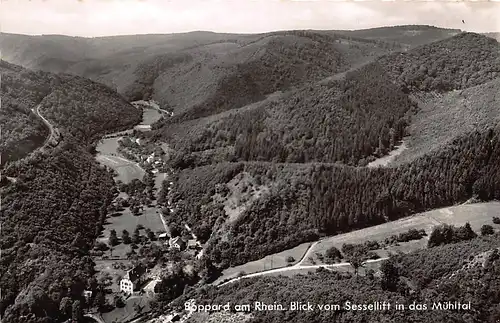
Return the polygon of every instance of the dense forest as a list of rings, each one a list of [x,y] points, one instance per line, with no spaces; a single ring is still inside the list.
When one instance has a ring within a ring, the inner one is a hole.
[[[167,126],[157,131],[172,144],[177,153],[174,159],[174,167],[198,166],[207,162],[205,158],[197,158],[197,153],[209,150],[218,150],[225,154],[225,147],[231,146],[233,153],[224,158],[229,161],[268,161],[285,163],[326,162],[338,162],[351,165],[364,165],[376,157],[385,155],[404,136],[409,117],[416,106],[385,77],[382,68],[376,64],[370,64],[358,70],[348,73],[345,80],[332,82],[325,85],[317,84],[301,88],[286,95],[281,99],[235,113],[206,124],[203,130],[198,129],[182,138],[172,142],[171,138],[177,139],[174,132],[180,128]]]
[[[2,207],[1,214],[2,228],[1,247],[2,251],[1,268],[2,277],[0,282],[2,291],[1,311],[4,322],[45,322],[63,318],[67,315],[59,311],[59,305],[66,296],[74,300],[82,300],[82,291],[89,288],[94,265],[88,255],[106,215],[106,210],[113,197],[114,182],[111,174],[97,166],[92,156],[81,149],[78,142],[66,142],[67,138],[64,143],[47,153],[36,153],[33,157],[10,166],[4,173],[17,179],[15,183],[10,184],[2,188]]]
[[[0,305],[0,314],[5,322],[52,322],[72,318],[78,321],[86,304],[81,293],[84,289],[96,291],[99,287],[93,278],[94,264],[89,256],[89,251],[102,229],[108,207],[117,192],[112,173],[97,164],[88,148],[92,146],[94,137],[139,122],[141,112],[126,102],[121,96],[101,85],[76,77],[31,71],[2,63],[2,70],[9,68],[13,71],[2,78],[2,89],[6,95],[9,106],[1,112],[6,114],[5,124],[10,125],[17,120],[17,115],[8,112],[31,113],[31,108],[42,102],[42,112],[64,135],[63,140],[55,147],[32,152],[28,158],[10,161],[1,172],[10,179],[2,177],[0,192],[2,199],[0,214],[2,229],[0,244],[2,254],[0,265],[2,298]],[[19,132],[10,131],[8,141],[14,146]],[[31,114],[30,118],[36,126],[40,117]],[[55,100],[62,105],[53,106]]]
[[[68,131],[79,140],[85,140],[88,145],[98,134],[113,129],[119,130],[140,122],[141,112],[128,103],[117,93],[102,85],[80,77],[68,75],[57,75],[45,72],[29,70],[0,60],[0,69],[2,73],[2,108],[0,112],[0,121],[2,128],[2,164],[9,161],[13,161],[25,156],[43,143],[49,134],[49,129],[33,111],[40,103],[42,115],[51,121],[56,123],[61,130]],[[100,95],[90,95],[97,92]]]
[[[269,192],[254,201],[230,227],[228,240],[218,236],[212,236],[207,251],[214,263],[224,267],[240,264],[289,248],[322,235],[329,235],[378,224],[425,210],[454,204],[475,196],[482,200],[500,199],[500,174],[498,166],[500,162],[500,128],[486,130],[458,138],[447,148],[416,160],[412,163],[395,168],[361,168],[330,164],[275,164],[263,162],[241,163],[225,163],[183,170],[174,177],[174,191],[171,196],[178,209],[171,220],[178,223],[186,222],[203,236],[209,236],[221,222],[225,221],[224,203],[213,198],[217,191],[224,191],[223,186],[236,175],[242,172],[250,174],[258,183],[269,187]]]
[[[32,113],[31,109],[37,105],[50,90],[44,83],[48,81],[47,73],[30,71],[4,61],[0,59],[0,71],[2,75],[1,89],[2,99],[0,113],[0,123],[2,130],[2,140],[0,144],[1,152],[1,164],[24,157],[30,152],[41,145],[49,133],[49,129],[45,126],[41,120]]]
[[[60,83],[50,94],[46,96],[42,102],[41,109],[43,114],[49,121],[53,121],[72,135],[79,140],[89,143],[102,133],[120,130],[128,128],[140,122],[142,113],[140,110],[135,108],[130,104],[121,96],[109,88],[101,84],[76,76],[62,75],[60,78]],[[99,93],[99,95],[88,95],[91,93]]]
[[[473,33],[461,33],[451,38],[418,47],[408,52],[398,53],[382,57],[377,61],[383,66],[390,76],[394,80],[406,91],[437,91],[441,92],[466,88],[485,83],[500,76],[500,43],[491,38]]]
[[[500,246],[500,236],[482,237],[452,245],[448,245],[392,257],[381,266],[379,275],[374,275],[369,270],[363,276],[319,270],[317,272],[289,277],[265,277],[246,279],[219,288],[210,286],[191,290],[170,305],[173,309],[184,310],[184,302],[193,298],[197,304],[253,304],[258,301],[268,304],[280,303],[288,306],[291,301],[319,304],[338,304],[343,306],[347,300],[354,304],[372,304],[377,301],[385,301],[392,304],[391,310],[349,310],[345,308],[338,310],[288,311],[261,311],[253,310],[251,314],[252,318],[245,322],[298,322],[311,323],[334,322],[463,322],[497,322],[500,318],[500,258],[498,250]],[[433,302],[471,302],[471,310],[446,310],[432,309]],[[160,302],[155,309],[160,313],[167,307],[165,302]],[[414,303],[428,306],[426,310],[419,308],[409,308]],[[396,303],[405,305],[405,310],[395,310]],[[191,321],[196,321],[196,314]]]

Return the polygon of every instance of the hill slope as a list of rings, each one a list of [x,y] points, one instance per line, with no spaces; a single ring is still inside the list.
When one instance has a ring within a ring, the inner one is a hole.
[[[381,58],[377,61],[383,65],[389,76],[407,92],[426,91],[436,91],[441,92],[465,88],[485,83],[500,76],[500,43],[488,37],[472,33],[462,33],[448,39],[418,47],[408,52],[391,54]]]
[[[70,314],[59,304],[75,304],[75,308],[84,301],[82,291],[89,288],[97,291],[97,283],[93,281],[94,265],[88,254],[102,229],[108,208],[114,198],[115,186],[113,175],[95,161],[90,149],[96,136],[136,123],[140,120],[141,112],[125,101],[120,95],[101,84],[74,76],[32,71],[1,61],[3,95],[14,108],[2,109],[2,128],[9,128],[19,115],[29,115],[29,120],[20,126],[35,128],[40,121],[30,110],[34,104],[40,104],[42,113],[63,135],[57,146],[37,151],[25,158],[20,154],[7,156],[14,158],[2,169],[2,175],[16,179],[12,181],[3,181],[0,190],[2,201],[0,216],[2,224],[0,269],[2,297],[0,304],[0,314],[5,322],[53,322],[64,321]],[[15,130],[5,133],[8,147],[15,147],[32,138],[20,136]]]
[[[140,112],[125,101],[122,97],[105,86],[80,77],[69,75],[58,75],[40,71],[33,71],[2,61],[0,67],[2,74],[2,108],[0,113],[2,130],[2,163],[19,159],[43,143],[48,135],[48,130],[40,118],[35,114],[34,109],[40,104],[40,110],[47,119],[54,122],[80,140],[85,140],[88,144],[94,136],[108,129],[118,129],[140,121]]]
[[[441,95],[429,94],[417,94],[420,110],[412,118],[412,122],[408,129],[409,136],[406,142],[408,149],[404,150],[395,160],[396,164],[410,161],[431,151],[435,151],[447,145],[455,138],[475,130],[485,129],[500,124],[500,77],[492,81],[473,87],[458,91],[452,91]]]
[[[401,26],[384,27],[347,31],[336,31],[339,33],[353,37],[357,37],[365,39],[373,39],[401,44],[406,48],[410,48],[442,40],[456,35],[461,32],[461,30],[455,29],[448,29],[425,25],[405,25]]]

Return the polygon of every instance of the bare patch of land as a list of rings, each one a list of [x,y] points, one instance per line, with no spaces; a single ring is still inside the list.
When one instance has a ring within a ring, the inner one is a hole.
[[[445,223],[457,226],[461,226],[469,222],[473,230],[479,233],[481,226],[485,224],[492,225],[492,217],[500,215],[500,202],[495,201],[486,203],[466,204],[433,210],[395,221],[351,232],[322,239],[316,243],[305,243],[291,249],[242,265],[226,269],[223,274],[213,285],[218,285],[225,281],[236,281],[242,270],[246,273],[241,278],[265,275],[288,275],[303,274],[321,267],[329,270],[353,272],[353,268],[346,262],[331,264],[323,264],[315,254],[324,254],[327,249],[333,246],[341,250],[343,243],[356,244],[362,244],[369,240],[383,241],[390,236],[406,232],[410,229],[424,229],[429,235],[434,226]],[[368,260],[360,274],[369,269],[377,269],[381,262],[392,253],[406,253],[421,249],[426,248],[428,237],[420,239],[388,246],[383,249],[374,251],[382,258],[374,260]],[[303,259],[292,266],[287,266],[286,260],[281,263],[281,267],[276,263],[273,268],[264,269],[264,264],[272,259],[277,259],[278,256],[284,257],[300,251]],[[500,229],[500,225],[495,225],[496,230]]]
[[[282,252],[267,256],[261,259],[238,266],[229,268],[223,271],[222,275],[214,284],[216,285],[223,280],[228,279],[235,278],[243,272],[246,274],[254,273],[267,270],[289,266],[289,264],[293,265],[299,263],[308,250],[312,243],[306,243]],[[290,263],[286,261],[290,256],[296,260]]]
[[[386,238],[392,235],[406,232],[410,229],[424,229],[429,235],[434,226],[445,223],[457,226],[461,226],[469,222],[473,230],[479,233],[481,226],[485,224],[492,224],[492,217],[497,216],[500,212],[500,202],[490,202],[486,203],[482,203],[462,205],[439,209],[422,213],[406,218],[359,230],[323,239],[313,247],[312,254],[319,253],[323,254],[329,248],[334,246],[340,249],[344,243],[359,244],[369,240],[373,240],[382,241]],[[427,243],[427,239],[425,236],[423,239],[401,243],[398,245],[388,246],[386,250],[377,250],[376,252],[382,257],[387,256],[389,252],[402,252],[406,253],[412,251],[425,248]],[[312,264],[306,258],[305,264]]]
[[[405,150],[407,149],[406,143],[403,141],[400,145],[395,147],[396,149],[390,151],[388,155],[384,156],[373,161],[368,164],[367,167],[373,167],[371,168],[378,167],[385,167],[395,160],[395,158],[399,155]]]

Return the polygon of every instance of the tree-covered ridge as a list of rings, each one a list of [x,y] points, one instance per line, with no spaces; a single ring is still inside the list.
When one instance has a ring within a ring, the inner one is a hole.
[[[500,43],[491,38],[473,33],[461,33],[451,38],[418,47],[412,50],[382,57],[379,61],[384,67],[392,79],[406,91],[437,91],[441,92],[466,88],[484,83],[500,76]]]
[[[382,68],[377,64],[370,64],[358,70],[348,73],[345,80],[307,86],[298,89],[277,99],[212,120],[200,120],[201,126],[191,121],[178,126],[169,124],[158,130],[172,145],[178,152],[176,159],[178,166],[200,165],[200,161],[191,153],[223,148],[229,146],[233,151],[225,160],[290,162],[294,163],[315,162],[338,162],[351,165],[364,165],[376,157],[386,155],[405,134],[405,128],[416,105],[385,77]],[[183,130],[185,135],[180,138],[175,133],[180,127],[193,130]]]
[[[40,109],[43,116],[60,128],[67,131],[80,140],[90,141],[100,134],[110,130],[119,129],[138,123],[141,117],[141,112],[125,101],[119,94],[105,86],[80,77],[67,75],[57,75],[40,71],[33,71],[2,61],[0,67],[2,74],[2,108],[0,112],[0,120],[2,128],[2,163],[15,160],[23,157],[43,143],[49,132],[46,126],[33,110],[41,103]]]
[[[36,151],[26,158],[8,164],[2,172],[2,176],[10,176],[13,180],[2,180],[0,191],[2,202],[0,213],[2,228],[0,243],[2,254],[0,265],[2,297],[0,305],[0,314],[5,322],[57,322],[71,317],[71,306],[76,317],[80,316],[84,301],[82,294],[83,289],[90,289],[96,294],[99,287],[92,278],[95,266],[89,256],[89,250],[102,230],[108,207],[114,197],[115,187],[112,174],[97,164],[88,149],[98,135],[137,123],[140,118],[140,111],[129,104],[118,94],[105,86],[74,76],[29,71],[9,64],[5,69],[11,69],[2,80],[2,89],[6,89],[9,105],[18,104],[14,108],[2,109],[9,121],[17,116],[11,112],[30,114],[38,120],[45,116],[64,135],[62,141],[54,148]],[[41,102],[41,116],[36,116],[31,110]],[[11,137],[10,141],[13,146],[15,138]]]
[[[356,304],[372,304],[377,301],[391,303],[391,310],[346,310],[281,311],[277,310],[263,311],[253,310],[251,314],[252,318],[245,322],[298,322],[311,323],[334,322],[391,322],[398,323],[436,322],[496,322],[500,317],[498,289],[500,285],[500,257],[497,249],[500,245],[499,234],[495,236],[479,238],[453,245],[444,246],[393,257],[380,267],[380,276],[368,274],[356,277],[351,274],[341,274],[324,270],[291,277],[262,277],[242,280],[219,288],[210,286],[203,288],[189,291],[169,306],[180,311],[184,310],[184,302],[193,299],[199,304],[253,304],[257,301],[267,304],[281,303],[287,307],[292,301],[317,304],[338,304],[343,307],[346,301]],[[448,301],[466,303],[471,302],[471,310],[432,310],[433,303]],[[427,310],[409,309],[411,303],[427,305]],[[159,314],[166,309],[166,302],[160,302],[155,309]],[[395,303],[406,305],[406,310],[394,310]],[[210,322],[195,314],[192,320],[198,322]],[[484,254],[484,262],[474,262],[474,257]]]
[[[42,153],[36,153],[32,158],[19,161],[6,169],[5,175],[15,177],[16,181],[2,188],[0,192],[2,196],[2,208],[0,212],[2,224],[2,235],[0,240],[2,252],[0,264],[2,297],[0,312],[5,322],[37,322],[58,321],[67,316],[59,311],[60,302],[67,296],[73,301],[82,300],[82,289],[88,289],[94,265],[88,255],[88,251],[91,247],[105,219],[107,207],[113,199],[114,185],[112,175],[95,163],[92,156],[82,149],[77,142],[69,142],[66,137],[64,142],[52,150]]]
[[[381,223],[426,210],[452,205],[466,200],[474,195],[483,200],[499,199],[500,129],[496,128],[481,132],[477,132],[458,138],[447,148],[418,159],[411,163],[395,168],[361,168],[330,164],[275,164],[263,162],[243,163],[226,163],[184,170],[176,176],[172,197],[177,209],[171,221],[182,223],[186,222],[195,230],[213,232],[215,224],[226,219],[223,203],[212,199],[217,190],[223,191],[224,184],[243,171],[248,173],[260,183],[268,187],[269,191],[251,204],[230,226],[230,240],[215,236],[209,244],[207,252],[215,263],[223,267],[245,263],[316,238],[320,235],[331,235]]]
[[[60,78],[60,83],[43,99],[41,109],[44,116],[58,126],[64,129],[77,139],[89,142],[105,132],[120,130],[131,126],[138,123],[141,118],[141,111],[130,104],[120,95],[104,85],[76,76],[62,75]]]
[[[241,107],[247,104],[261,100],[268,94],[319,79],[349,68],[349,62],[335,46],[336,37],[309,32],[300,32],[279,32],[253,36],[254,40],[238,44],[232,43],[224,50],[217,51],[213,48],[197,49],[199,51],[205,51],[203,55],[197,54],[198,58],[191,62],[166,71],[159,79],[155,88],[155,95],[163,106],[172,106],[177,116],[173,118],[178,121],[198,118]],[[150,68],[157,68],[158,64],[151,64]],[[158,72],[147,73],[153,75]]]
[[[0,122],[2,133],[2,141],[0,142],[1,158],[1,164],[23,157],[38,146],[42,144],[48,134],[48,130],[41,120],[32,113],[31,109],[37,105],[50,90],[50,78],[47,73],[30,71],[4,61],[0,59],[0,71],[2,75],[1,86],[2,99],[0,113]]]

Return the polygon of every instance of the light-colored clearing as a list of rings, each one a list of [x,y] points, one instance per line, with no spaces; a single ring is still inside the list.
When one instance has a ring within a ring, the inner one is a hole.
[[[285,267],[289,264],[285,261],[287,257],[291,256],[296,260],[290,264],[297,264],[302,258],[307,251],[309,247],[312,243],[304,243],[294,248],[271,255],[265,257],[261,259],[247,263],[242,265],[229,268],[223,271],[222,276],[214,282],[214,285],[217,285],[220,281],[231,278],[234,278],[238,276],[240,272],[244,272],[248,274],[276,268]]]
[[[404,151],[407,149],[406,143],[403,141],[398,147],[397,145],[395,150],[390,151],[388,155],[384,156],[373,161],[368,164],[367,167],[375,168],[376,167],[385,167],[389,165],[394,159]]]
[[[492,202],[462,205],[433,210],[402,219],[367,228],[323,239],[311,249],[311,255],[318,252],[324,254],[325,251],[332,246],[338,247],[339,251],[344,243],[359,244],[369,240],[383,241],[385,238],[405,232],[412,228],[415,229],[425,229],[429,236],[432,231],[433,227],[442,223],[445,223],[457,226],[461,226],[469,222],[473,230],[479,234],[481,226],[485,224],[492,224],[492,217],[500,215],[500,202]],[[391,246],[386,249],[393,252],[401,251],[406,253],[415,250],[425,248],[427,243],[427,236],[422,239],[401,244],[398,246]],[[386,250],[381,250],[376,253],[382,256],[388,254]],[[305,264],[311,264],[306,258]]]

